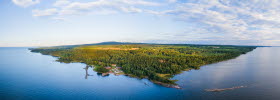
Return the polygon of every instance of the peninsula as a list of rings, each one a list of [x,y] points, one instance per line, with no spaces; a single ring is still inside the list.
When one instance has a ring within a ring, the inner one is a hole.
[[[242,54],[244,54],[256,48],[252,46],[242,46],[220,45],[201,45],[179,44],[151,44],[133,43],[111,42],[104,42],[102,43],[81,45],[61,46],[52,47],[32,48],[30,52],[37,52],[45,55],[49,55],[53,56],[58,57],[57,61],[65,63],[78,62],[87,64],[89,66],[94,66],[94,71],[97,71],[98,73],[107,74],[110,72],[118,75],[123,74],[134,77],[141,78],[146,78],[150,80],[154,83],[168,87],[175,88],[180,88],[176,83],[177,80],[171,80],[172,77],[180,72],[192,69],[199,69],[200,66],[230,59],[237,57]]]

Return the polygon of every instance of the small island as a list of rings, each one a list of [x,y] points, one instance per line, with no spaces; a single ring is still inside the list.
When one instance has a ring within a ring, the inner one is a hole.
[[[57,57],[59,62],[68,63],[77,62],[84,63],[88,66],[93,66],[95,71],[102,74],[102,76],[108,75],[109,73],[113,73],[116,75],[125,75],[142,79],[142,78],[146,78],[155,83],[166,87],[175,88],[180,88],[176,83],[177,80],[170,80],[173,76],[182,72],[193,69],[198,69],[204,65],[218,62],[234,58],[251,51],[257,47],[250,46],[242,46],[220,45],[201,45],[179,44],[154,44],[132,43],[110,42],[103,42],[105,43],[89,44],[81,45],[59,46],[53,47],[31,48],[31,52],[37,52],[45,55],[49,55]]]

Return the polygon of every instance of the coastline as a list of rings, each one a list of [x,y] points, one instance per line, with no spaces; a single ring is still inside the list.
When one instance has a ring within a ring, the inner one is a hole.
[[[100,73],[103,76],[107,76],[110,72],[116,75],[125,75],[131,77],[142,79],[145,78],[156,84],[166,87],[171,88],[181,89],[181,87],[175,83],[177,80],[171,80],[171,78],[185,71],[188,71],[193,69],[198,70],[202,66],[210,64],[216,63],[235,58],[241,55],[254,50],[256,48],[238,47],[233,48],[231,47],[224,47],[221,49],[216,50],[216,48],[210,47],[210,49],[205,47],[191,47],[199,50],[193,51],[187,51],[190,52],[195,52],[191,54],[182,53],[181,49],[184,49],[189,50],[184,47],[179,47],[180,49],[174,49],[170,50],[173,46],[166,45],[165,47],[155,45],[146,45],[145,50],[152,47],[161,50],[167,50],[165,51],[156,51],[160,54],[151,55],[152,57],[158,55],[162,58],[158,58],[150,59],[150,56],[144,54],[154,51],[156,49],[151,49],[151,51],[145,53],[138,51],[140,53],[137,55],[143,54],[144,56],[136,56],[139,58],[133,58],[122,60],[127,62],[128,60],[132,59],[136,65],[129,63],[128,64],[129,67],[122,65],[124,64],[117,65],[119,64],[118,57],[123,57],[120,54],[126,53],[127,51],[119,50],[109,53],[108,50],[90,49],[96,47],[100,46],[89,47],[85,46],[80,48],[78,52],[76,48],[69,48],[65,49],[57,48],[49,48],[28,49],[32,52],[40,53],[44,55],[50,55],[57,58],[56,62],[57,61],[63,63],[84,63],[88,66],[97,67],[95,66],[99,66],[103,67],[98,69],[93,71]],[[173,55],[185,55],[186,58],[182,58],[181,56],[177,59],[172,58],[172,53],[174,53]],[[142,67],[143,63],[147,64],[147,66],[143,66],[152,69],[159,68],[152,71],[146,70]],[[85,50],[90,50],[93,54],[100,55],[98,56],[88,56],[87,51]],[[127,46],[125,45],[105,45],[104,48],[109,46],[110,47]],[[200,52],[200,54],[195,54],[200,50],[209,50],[207,53]],[[233,53],[229,56],[225,56],[224,52]],[[165,57],[169,57],[169,60],[161,60]],[[105,58],[107,57],[108,59],[98,59],[99,56]],[[133,52],[128,54],[133,55],[137,51],[130,52]],[[116,61],[111,61],[115,54],[117,56],[113,59]],[[147,58],[151,62],[147,63],[148,60],[142,60]],[[177,50],[177,53],[171,52],[173,50]],[[144,62],[140,64],[137,60]],[[162,53],[168,53],[164,56],[162,54]],[[93,60],[89,57],[96,58]],[[235,52],[240,49],[242,51]],[[229,48],[232,51],[228,51]],[[163,63],[169,63],[167,64],[161,64]],[[160,69],[162,71],[156,71]],[[112,62],[107,62],[108,60]],[[133,45],[131,46],[138,47]],[[130,56],[127,54],[127,55],[124,56]],[[221,58],[221,56],[225,58]]]

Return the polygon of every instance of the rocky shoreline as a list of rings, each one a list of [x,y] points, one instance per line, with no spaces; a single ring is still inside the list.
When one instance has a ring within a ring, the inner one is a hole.
[[[153,83],[166,87],[171,88],[182,89],[179,85],[169,84],[156,81],[152,81]]]

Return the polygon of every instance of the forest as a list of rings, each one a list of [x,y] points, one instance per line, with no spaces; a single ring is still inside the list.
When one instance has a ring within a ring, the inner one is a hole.
[[[78,62],[84,63],[91,66],[96,66],[95,71],[99,72],[104,73],[108,71],[104,67],[115,65],[121,67],[122,71],[127,75],[132,76],[139,78],[146,78],[154,82],[160,82],[166,84],[172,84],[176,85],[176,80],[171,80],[172,76],[173,76],[183,71],[193,69],[198,69],[202,66],[208,64],[214,63],[234,58],[251,51],[257,47],[250,46],[241,46],[219,45],[198,45],[176,44],[155,44],[121,43],[116,43],[112,44],[109,43],[105,44],[80,45],[70,46],[47,47],[41,48],[32,48],[30,52],[37,52],[46,55],[51,55],[59,58],[57,61],[65,63]]]

